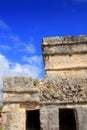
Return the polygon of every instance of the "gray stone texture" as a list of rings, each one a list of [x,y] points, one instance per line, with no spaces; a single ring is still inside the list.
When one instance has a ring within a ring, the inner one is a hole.
[[[3,119],[3,130],[26,130],[26,111],[29,110],[40,110],[40,116],[41,130],[59,130],[59,109],[62,108],[66,108],[75,109],[76,110],[75,115],[77,127],[77,130],[87,130],[87,36],[69,36],[67,37],[59,37],[45,38],[44,37],[42,46],[43,52],[43,56],[45,67],[45,78],[43,79],[34,79],[30,77],[3,77],[3,88],[2,90],[4,94],[3,95],[3,100],[2,98],[3,105],[3,109],[2,113]]]
[[[9,104],[4,105],[2,117],[3,119],[3,130],[24,130],[24,125],[23,125],[25,121],[24,122],[25,117],[24,119],[25,111],[24,110],[20,110],[19,105],[20,104],[13,103],[15,104],[11,104],[7,105]]]
[[[49,105],[51,106],[47,106],[41,107],[40,112],[40,116],[41,126],[41,130],[59,130],[59,123],[58,116],[59,112],[58,114],[58,110],[57,106],[53,105]]]
[[[79,130],[87,130],[87,108],[78,108],[77,111],[78,118],[77,121],[78,119]]]

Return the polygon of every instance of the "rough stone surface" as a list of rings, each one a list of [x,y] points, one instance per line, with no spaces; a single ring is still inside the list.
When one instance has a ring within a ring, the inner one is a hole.
[[[79,54],[80,53],[86,53],[87,51],[87,43],[81,43],[77,44],[69,44],[55,45],[43,46],[43,55],[53,55],[58,54],[63,55],[67,54],[71,55],[75,53]]]
[[[15,104],[17,103],[14,104],[4,105],[3,112],[2,116],[4,120],[3,121],[3,130],[23,130],[24,128],[23,122],[24,124],[25,121],[25,117],[24,119],[25,114],[25,110],[22,109],[22,111],[19,107],[19,104]]]
[[[62,103],[66,103],[64,102],[68,103],[71,102],[73,103],[84,102],[82,103],[87,102],[87,80],[85,79],[78,79],[80,78],[72,79],[60,79],[56,77],[54,78],[49,79],[51,78],[47,79],[49,80],[46,79],[43,84],[42,86],[41,84],[40,93],[40,100],[41,102],[46,101]]]
[[[59,123],[58,116],[59,112],[58,114],[58,110],[57,106],[53,105],[49,106],[51,107],[48,106],[42,107],[40,111],[40,116],[41,114],[40,118],[41,122],[41,129],[44,130],[59,130]]]
[[[79,128],[77,129],[82,130],[87,130],[87,124],[86,126],[87,122],[87,108],[78,108],[77,111],[78,116]]]
[[[33,87],[34,85],[31,77],[3,77],[3,88],[6,88],[4,89],[9,88],[15,89],[15,88],[20,89],[24,88],[22,89],[26,88],[25,89],[30,87],[28,86]]]
[[[4,92],[3,101],[4,102],[39,102],[39,98],[38,89],[36,86],[37,84],[37,80],[35,80],[30,77],[4,77],[3,80],[3,84],[4,86],[2,90]]]
[[[43,38],[43,45],[48,46],[46,45],[50,45],[63,44],[69,44],[78,43],[76,44],[80,43],[84,43],[87,42],[87,36],[83,35],[85,36],[81,35],[79,36],[72,36],[58,37],[60,36],[55,37]]]
[[[86,68],[87,66],[87,54],[78,54],[80,55],[76,54],[71,55],[73,56],[69,55],[64,55],[60,56],[62,55],[49,56],[49,57],[45,62],[45,69],[48,70],[63,70],[64,68],[64,70],[76,68],[78,69],[82,68]]]
[[[26,111],[33,110],[39,110],[40,112],[40,116],[41,130],[59,130],[60,126],[59,125],[59,109],[67,109],[71,109],[75,110],[75,116],[77,128],[77,130],[87,130],[87,77],[87,36],[70,36],[66,37],[59,37],[47,38],[43,39],[42,50],[43,48],[43,56],[45,67],[45,78],[43,79],[34,79],[30,77],[3,77],[3,88],[2,90],[4,94],[3,95],[3,100],[2,98],[3,105],[3,109],[2,113],[3,119],[3,130],[26,130]]]

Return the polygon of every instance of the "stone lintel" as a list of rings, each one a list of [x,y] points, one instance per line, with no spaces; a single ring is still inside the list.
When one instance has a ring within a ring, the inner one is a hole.
[[[39,110],[40,108],[40,103],[38,102],[27,102],[29,103],[22,102],[21,104],[20,102],[20,107],[21,109],[30,110]]]
[[[55,102],[53,102],[49,101],[51,102],[47,101],[47,103],[45,100],[44,102],[40,102],[40,106],[42,107],[43,106],[52,106],[50,105],[60,106],[58,107],[62,106],[66,107],[67,106],[71,106],[76,107],[74,106],[78,107],[76,106],[85,107],[86,106],[87,108],[87,102],[83,101],[85,102],[69,102],[71,101],[67,102],[69,101],[65,102],[67,101]]]

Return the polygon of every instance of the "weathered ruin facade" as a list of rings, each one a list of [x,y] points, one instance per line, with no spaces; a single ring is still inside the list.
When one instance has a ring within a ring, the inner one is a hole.
[[[45,78],[43,79],[33,79],[30,77],[4,77],[3,80],[3,113],[2,112],[3,120],[3,130],[87,130],[87,36],[70,36],[68,37],[59,37],[45,38],[43,39],[42,48],[43,56],[45,67]]]

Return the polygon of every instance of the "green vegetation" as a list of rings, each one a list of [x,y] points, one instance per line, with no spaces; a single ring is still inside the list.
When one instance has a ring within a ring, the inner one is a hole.
[[[0,106],[0,113],[2,110],[3,106]],[[2,130],[2,125],[0,123],[0,130]]]
[[[0,124],[0,130],[2,130],[2,126]]]
[[[37,86],[38,85],[38,81],[36,80],[34,80],[33,83],[34,86]]]
[[[2,111],[3,106],[0,106],[0,111]]]
[[[48,86],[46,87],[50,90],[52,87],[51,86]]]

